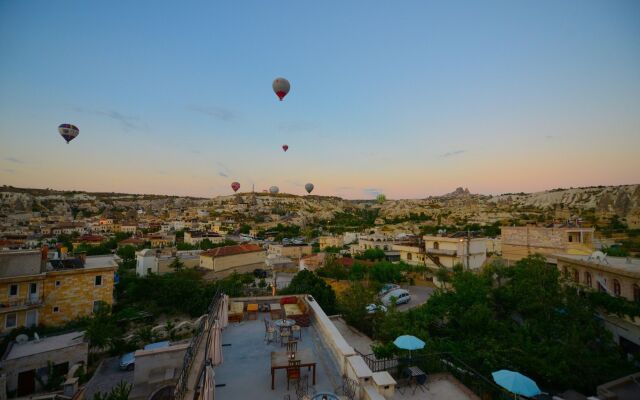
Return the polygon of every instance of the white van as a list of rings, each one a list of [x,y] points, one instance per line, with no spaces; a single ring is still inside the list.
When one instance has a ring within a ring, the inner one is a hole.
[[[411,297],[410,293],[404,289],[395,289],[382,297],[381,302],[386,306],[390,306],[392,302],[392,298],[396,298],[396,304],[398,305],[410,302]]]

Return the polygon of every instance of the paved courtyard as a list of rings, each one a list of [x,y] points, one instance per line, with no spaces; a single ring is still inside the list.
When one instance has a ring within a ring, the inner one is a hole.
[[[123,371],[119,369],[119,357],[112,357],[104,360],[96,371],[91,379],[87,384],[85,395],[85,399],[93,399],[94,395],[99,392],[106,393],[110,392],[112,388],[119,384],[122,381],[131,384],[133,383],[134,373],[133,371]]]

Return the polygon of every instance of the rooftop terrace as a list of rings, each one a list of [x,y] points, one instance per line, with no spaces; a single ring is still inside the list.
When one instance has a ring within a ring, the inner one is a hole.
[[[295,386],[293,382],[287,392],[286,370],[275,370],[275,390],[271,390],[271,352],[286,351],[286,347],[282,347],[279,343],[266,344],[264,340],[264,324],[263,319],[231,323],[222,333],[223,364],[215,368],[216,399],[224,400],[239,399],[274,399],[282,400],[286,394],[290,394],[292,398],[296,398]],[[298,341],[298,352],[304,349],[310,350],[313,358],[317,363],[315,388],[317,392],[331,392],[342,383],[338,367],[328,351],[313,325],[306,328],[302,328],[302,341]],[[308,374],[309,383],[312,384],[312,372],[303,367],[302,375]]]

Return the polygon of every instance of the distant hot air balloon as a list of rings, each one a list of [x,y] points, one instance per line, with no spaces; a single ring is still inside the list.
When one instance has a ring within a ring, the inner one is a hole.
[[[79,129],[75,125],[69,124],[61,124],[58,128],[59,134],[66,140],[67,144],[79,135]]]
[[[282,145],[282,149],[286,152],[288,150],[289,146],[287,144],[283,144],[285,145]]]
[[[386,200],[386,196],[383,194],[378,194],[376,198],[376,201],[380,204],[384,203]]]
[[[314,189],[314,185],[311,183],[307,183],[305,186],[305,190],[310,194],[313,190]]]
[[[284,78],[280,77],[274,80],[272,86],[273,90],[279,98],[281,102],[288,93],[290,89],[290,84],[288,80]]]
[[[231,184],[231,188],[232,188],[234,192],[237,192],[240,187],[240,183],[236,182],[234,182]]]
[[[269,188],[269,192],[272,194],[278,194],[279,190],[280,189],[276,186],[272,186]]]

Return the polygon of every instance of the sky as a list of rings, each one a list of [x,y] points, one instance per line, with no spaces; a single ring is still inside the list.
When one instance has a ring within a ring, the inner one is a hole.
[[[640,183],[640,2],[587,0],[503,1],[302,1],[130,1],[0,0],[0,185],[94,191],[210,196],[231,194],[230,183],[239,181],[242,191],[261,191],[273,185],[288,193],[303,194],[306,182],[314,182],[316,194],[368,200],[383,192],[389,199],[418,198],[447,193],[462,185],[474,193],[529,192],[562,187]],[[291,81],[291,93],[280,103],[270,85],[280,75]],[[67,146],[56,130],[60,123],[77,124],[81,134]]]

